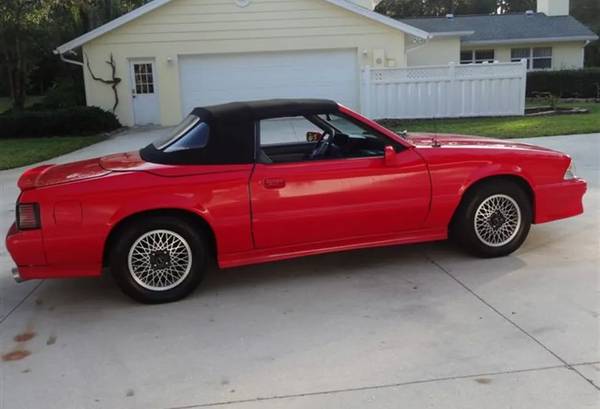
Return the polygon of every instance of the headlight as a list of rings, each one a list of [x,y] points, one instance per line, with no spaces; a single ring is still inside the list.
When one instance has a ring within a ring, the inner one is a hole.
[[[576,176],[575,166],[572,160],[571,162],[565,173],[564,178],[565,180],[569,180],[574,179],[578,176]]]

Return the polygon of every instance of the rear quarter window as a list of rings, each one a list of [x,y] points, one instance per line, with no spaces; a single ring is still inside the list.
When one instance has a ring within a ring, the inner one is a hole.
[[[165,152],[173,152],[191,149],[201,149],[207,146],[210,136],[210,129],[209,125],[203,122],[199,122],[183,135],[165,148]]]
[[[190,115],[174,128],[166,135],[156,140],[152,143],[156,149],[161,150],[167,147],[187,133],[191,128],[197,124],[200,120],[196,115]]]

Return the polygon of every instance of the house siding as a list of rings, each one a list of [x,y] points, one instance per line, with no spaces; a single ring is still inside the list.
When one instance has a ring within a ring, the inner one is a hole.
[[[544,47],[552,47],[553,51],[552,62],[552,70],[571,69],[578,69],[583,68],[584,58],[584,49],[585,43],[581,42],[569,42],[565,43],[534,43],[496,46],[492,45],[491,46],[463,47],[462,50],[491,49],[495,49],[495,60],[502,62],[511,62],[511,48],[517,48]]]
[[[410,47],[407,46],[407,66],[413,66],[442,65],[446,65],[451,62],[459,63],[460,59],[460,51],[461,47],[460,40],[457,36],[453,38],[435,39],[428,41],[425,45],[421,46],[418,45]],[[408,38],[405,44],[409,44],[411,42]]]
[[[160,104],[160,120],[162,125],[173,125],[182,119],[179,76],[178,57],[183,55],[304,50],[355,49],[360,68],[372,64],[372,51],[378,49],[384,49],[388,61],[395,60],[395,65],[402,67],[407,65],[404,49],[404,33],[320,0],[253,0],[247,7],[238,7],[233,0],[176,0],[98,38],[85,45],[83,49],[95,74],[104,78],[110,77],[110,68],[105,62],[113,54],[116,64],[116,75],[123,80],[118,89],[120,101],[116,113],[123,124],[132,125],[134,121],[132,111],[131,81],[129,71],[129,60],[139,58],[154,58]],[[86,67],[84,73],[88,104],[110,110],[114,102],[113,93],[109,86],[93,80]]]

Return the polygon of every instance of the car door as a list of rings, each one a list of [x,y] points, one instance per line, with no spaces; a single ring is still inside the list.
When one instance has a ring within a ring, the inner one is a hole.
[[[364,238],[365,241],[376,240],[378,236],[402,234],[421,227],[427,215],[430,202],[430,182],[427,168],[422,158],[412,149],[402,149],[394,157],[393,163],[386,163],[383,155],[315,160],[307,160],[298,155],[291,154],[280,156],[284,161],[269,163],[257,163],[250,181],[253,235],[256,248],[273,248],[311,243]],[[315,131],[314,125],[304,128],[298,125],[298,118],[290,118],[296,124],[286,125],[284,121],[279,124],[280,132],[291,146],[301,147],[306,131]],[[274,140],[273,135],[267,136],[264,131],[270,127],[263,123],[259,131],[261,140]],[[270,152],[284,149],[280,144],[271,149],[268,143],[261,142],[261,148]],[[310,151],[310,143],[303,152]]]

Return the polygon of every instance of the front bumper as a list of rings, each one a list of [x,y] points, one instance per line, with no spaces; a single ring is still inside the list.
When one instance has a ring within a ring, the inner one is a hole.
[[[587,190],[587,184],[584,179],[576,178],[575,179],[567,180],[558,183],[547,185],[537,186],[535,190],[535,214],[534,223],[538,224],[561,219],[578,215],[583,213],[583,206],[582,199]]]

